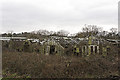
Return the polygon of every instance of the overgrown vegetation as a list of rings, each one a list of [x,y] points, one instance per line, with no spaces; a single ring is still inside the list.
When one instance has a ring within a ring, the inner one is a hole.
[[[64,55],[62,56],[54,55],[50,55],[48,56],[44,54],[40,54],[40,50],[41,48],[40,43],[31,43],[23,41],[3,41],[3,58],[2,56],[3,62],[3,77],[10,78],[107,78],[118,77],[119,75],[118,54],[120,51],[118,53],[119,47],[118,49],[119,44],[117,43],[110,45],[111,49],[108,51],[106,56],[101,55],[103,51],[101,51],[103,48],[104,47],[100,48],[100,54],[94,54],[96,55],[91,54],[88,58],[88,56],[83,57],[81,56],[70,55],[74,53],[73,49],[75,44],[74,42],[69,43],[65,40],[64,39],[60,39],[59,42],[65,49],[64,53],[68,55]],[[76,36],[71,36],[71,38],[84,38],[88,36],[88,35],[97,36],[98,40],[99,39],[103,38],[104,40],[109,39],[113,39],[117,40],[120,39],[118,36],[117,30],[115,28],[111,29],[111,33],[103,31],[99,28],[96,26],[90,26],[90,25],[83,28],[83,32],[80,32],[75,35]],[[2,34],[2,36],[7,37],[25,37],[29,38],[38,39],[41,41],[45,40],[43,39],[49,39],[51,35],[52,36],[68,37],[68,35],[69,33],[65,31],[51,32],[44,30],[37,30],[39,31],[34,31],[29,33],[25,32],[23,33],[13,34],[12,32],[8,34]],[[109,44],[102,42],[104,43],[100,43],[100,45],[106,46]],[[81,42],[82,43],[78,45],[79,47],[85,43]],[[45,52],[44,49],[43,52]]]
[[[116,53],[116,55],[112,55],[110,56],[104,57],[100,55],[92,55],[89,57],[85,57],[67,56],[62,56],[50,55],[48,56],[40,54],[33,53],[29,53],[13,52],[3,52],[3,77],[16,78],[103,78],[115,76],[119,76],[118,73],[118,58]]]

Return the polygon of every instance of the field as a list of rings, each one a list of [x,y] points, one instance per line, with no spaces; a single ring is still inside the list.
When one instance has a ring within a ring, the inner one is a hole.
[[[66,56],[50,55],[46,55],[34,53],[16,52],[9,52],[4,50],[3,55],[3,77],[10,78],[107,78],[119,76],[118,71],[118,56],[117,54],[105,56],[97,55],[92,55],[88,57],[84,57],[70,56]]]

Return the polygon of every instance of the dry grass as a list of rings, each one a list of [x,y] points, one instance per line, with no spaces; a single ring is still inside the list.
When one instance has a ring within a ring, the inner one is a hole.
[[[87,57],[83,58],[74,56],[64,56],[50,55],[48,56],[40,54],[32,53],[13,52],[3,52],[3,77],[8,77],[15,78],[13,77],[20,78],[99,78],[97,77],[103,78],[113,76],[118,76],[118,61],[117,57],[113,56],[109,56],[105,57],[99,55]]]

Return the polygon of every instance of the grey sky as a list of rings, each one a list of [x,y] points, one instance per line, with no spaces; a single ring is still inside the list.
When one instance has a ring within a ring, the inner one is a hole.
[[[82,30],[80,29],[85,25],[83,24],[88,24],[97,25],[103,27],[104,30],[108,30],[112,27],[118,27],[118,1],[120,0],[2,0],[1,3],[2,4],[0,12],[2,12],[2,26],[1,32],[6,32],[9,30],[13,30],[14,32],[31,31],[35,30],[44,29],[55,31],[57,31],[63,29],[68,31],[71,33],[75,33]]]

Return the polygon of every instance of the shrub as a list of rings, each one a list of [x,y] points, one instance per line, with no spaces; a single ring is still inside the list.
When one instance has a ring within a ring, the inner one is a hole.
[[[118,62],[116,58],[115,57],[113,58],[110,56],[105,57],[98,55],[93,55],[89,57],[84,57],[84,58],[73,56],[64,56],[48,55],[50,56],[40,54],[32,53],[13,52],[12,52],[3,52],[3,69],[5,72],[5,74],[3,74],[3,77],[12,77],[30,78],[28,77],[37,78],[99,78],[97,77],[103,78],[108,77],[112,75],[113,76],[118,76],[118,67],[117,62]],[[11,75],[13,76],[9,76],[9,74]]]

